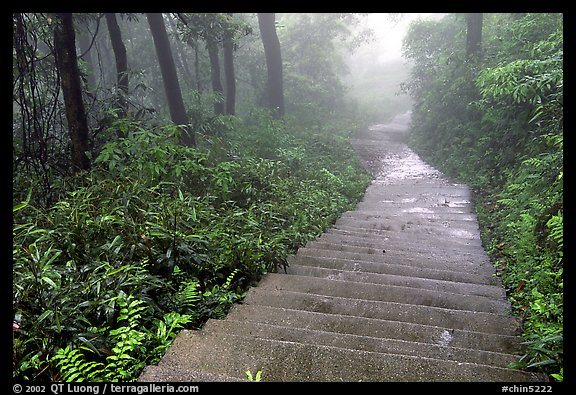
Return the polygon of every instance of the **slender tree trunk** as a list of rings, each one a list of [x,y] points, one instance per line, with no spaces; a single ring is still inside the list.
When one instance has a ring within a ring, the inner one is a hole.
[[[217,43],[211,39],[207,39],[206,44],[209,56],[211,69],[211,76],[212,90],[216,97],[214,103],[214,110],[215,114],[219,115],[224,113],[224,104],[222,101],[223,93],[223,89],[221,81],[220,63],[219,59]]]
[[[481,13],[470,13],[466,15],[467,21],[467,37],[466,54],[468,59],[479,56],[481,53],[482,31],[483,14]]]
[[[234,49],[234,44],[233,39],[234,33],[230,30],[226,30],[224,34],[223,49],[224,68],[226,87],[226,114],[231,115],[235,115],[235,101],[236,91],[235,74],[233,57]],[[230,12],[228,15],[233,16]]]
[[[125,117],[127,112],[127,99],[129,82],[126,49],[122,39],[121,32],[116,17],[115,13],[106,13],[105,15],[110,37],[111,44],[115,55],[115,59],[117,75],[117,86],[118,90],[117,97],[121,117]]]
[[[282,61],[280,44],[276,33],[275,24],[275,13],[258,13],[258,18],[260,31],[265,53],[267,67],[268,79],[267,91],[268,95],[268,102],[269,106],[272,110],[275,117],[280,119],[284,114],[284,104],[283,81]]]
[[[189,122],[184,105],[171,49],[162,14],[160,13],[147,13],[146,15],[149,23],[160,67],[169,109],[172,121],[177,125],[188,125]],[[180,141],[183,145],[194,146],[195,142],[193,131],[188,127],[184,127],[181,136]]]
[[[200,64],[199,53],[198,45],[194,44],[194,66],[196,79],[197,91],[200,93],[203,89],[201,82],[200,68]]]
[[[176,37],[173,41],[176,47],[177,56],[176,57],[179,61],[179,65],[182,69],[182,73],[185,77],[186,81],[190,87],[193,85],[193,79],[187,59],[185,51],[183,46],[181,40],[178,39],[178,32],[176,27],[172,19],[169,19],[168,22],[169,22],[170,32]]]
[[[86,115],[82,99],[81,80],[77,60],[75,41],[75,35],[72,16],[72,13],[56,13],[55,16],[56,23],[54,33],[54,46],[56,62],[60,75],[60,80],[63,94],[70,137],[72,144],[72,171],[76,172],[90,169],[90,161],[86,153],[89,152],[88,131],[88,127]]]
[[[92,56],[92,51],[89,49],[90,45],[90,37],[86,31],[81,31],[78,36],[78,40],[79,48],[82,54],[84,54],[83,58],[86,62],[88,67],[86,74],[87,85],[86,90],[92,94],[97,85],[96,76],[96,68]]]

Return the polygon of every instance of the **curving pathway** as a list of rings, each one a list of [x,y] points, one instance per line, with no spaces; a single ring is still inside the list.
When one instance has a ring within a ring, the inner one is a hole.
[[[243,303],[233,307],[225,320],[209,320],[202,331],[182,331],[157,367],[147,366],[139,381],[245,381],[245,371],[262,371],[264,381],[538,381],[537,375],[505,368],[520,353],[519,322],[510,313],[510,307],[500,282],[481,244],[477,221],[471,210],[470,191],[465,185],[454,183],[426,164],[403,143],[411,115],[406,112],[387,124],[376,125],[357,134],[352,143],[375,178],[354,211],[344,213],[331,229],[289,259],[288,273],[267,274],[259,285],[251,289]]]

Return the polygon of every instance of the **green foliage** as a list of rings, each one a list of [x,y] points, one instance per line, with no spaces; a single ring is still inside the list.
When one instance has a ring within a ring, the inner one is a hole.
[[[481,225],[483,241],[501,277],[515,312],[522,318],[527,352],[514,366],[519,368],[538,369],[549,374],[555,379],[562,379],[563,351],[563,48],[562,17],[558,14],[527,14],[519,17],[513,16],[484,14],[483,57],[478,63],[468,63],[462,55],[464,23],[458,29],[458,18],[448,17],[438,22],[425,22],[414,25],[405,42],[405,51],[416,63],[411,80],[404,85],[415,101],[411,144],[424,156],[448,173],[469,183],[474,188],[476,208]],[[429,44],[442,39],[442,45],[436,46]]]
[[[178,129],[166,127],[151,127],[132,120],[118,119],[111,124],[111,135],[118,129],[124,137],[114,139],[102,146],[93,170],[67,179],[68,191],[47,210],[30,203],[15,205],[13,231],[13,284],[14,318],[20,328],[14,332],[13,373],[15,378],[30,380],[44,379],[125,381],[134,380],[145,365],[157,363],[180,329],[200,328],[208,318],[223,318],[231,305],[244,297],[246,290],[264,274],[285,265],[287,256],[331,225],[341,212],[351,208],[360,197],[369,181],[348,143],[346,134],[328,128],[309,131],[287,121],[275,121],[263,113],[257,113],[254,118],[225,129],[226,144],[206,138],[202,149],[178,145]]]
[[[250,370],[247,370],[245,373],[248,381],[251,381],[258,382],[262,381],[262,374],[263,372],[259,370],[259,372],[258,370],[254,376]]]
[[[116,329],[104,328],[92,328],[93,331],[106,333],[106,337],[111,345],[111,354],[107,356],[104,363],[89,360],[93,355],[90,349],[83,347],[73,349],[69,346],[57,350],[52,360],[60,370],[61,380],[69,382],[92,381],[129,381],[134,380],[150,358],[149,349],[154,357],[161,357],[179,330],[190,322],[190,317],[174,312],[164,314],[164,319],[155,321],[156,332],[142,325],[144,321],[143,316],[148,309],[144,301],[124,296],[118,302],[120,309],[116,322]]]

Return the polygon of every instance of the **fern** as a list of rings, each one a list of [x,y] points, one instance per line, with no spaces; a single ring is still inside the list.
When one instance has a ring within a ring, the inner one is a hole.
[[[202,298],[202,296],[199,290],[199,284],[197,280],[193,279],[193,280],[184,281],[181,286],[179,291],[175,296],[177,308],[185,310],[190,310],[195,308],[197,304]]]
[[[233,280],[233,279],[239,271],[239,269],[235,269],[227,278],[223,286],[221,287],[224,289],[229,289]]]
[[[563,247],[563,213],[559,210],[558,214],[553,216],[547,223],[547,225],[550,230],[549,237],[559,246],[560,254]]]
[[[106,364],[86,361],[85,355],[77,349],[66,348],[58,350],[53,358],[59,368],[64,381],[130,381],[135,379],[137,374],[145,365],[144,361],[146,352],[145,346],[148,334],[137,329],[141,326],[142,314],[147,308],[143,306],[144,302],[133,297],[121,294],[117,303],[121,308],[117,320],[118,328],[109,330],[108,337],[114,345],[112,349],[113,355],[106,357]]]
[[[171,344],[173,339],[176,337],[180,330],[184,328],[188,324],[193,321],[193,317],[186,314],[182,315],[177,312],[171,312],[164,315],[163,320],[158,320],[156,324],[157,326],[157,330],[155,335],[155,339],[158,344],[153,351],[154,357],[161,358]]]
[[[239,294],[235,291],[230,289],[235,276],[239,271],[239,269],[235,269],[226,279],[224,283],[221,286],[217,284],[210,289],[206,290],[202,295],[204,297],[205,303],[209,307],[209,311],[208,315],[212,318],[221,319],[225,318],[228,308],[233,304],[244,297],[244,294]]]
[[[62,380],[68,382],[99,381],[103,378],[104,372],[104,363],[86,361],[85,355],[77,349],[72,349],[67,346],[66,348],[58,350],[54,356],[53,360],[59,368],[62,376]]]

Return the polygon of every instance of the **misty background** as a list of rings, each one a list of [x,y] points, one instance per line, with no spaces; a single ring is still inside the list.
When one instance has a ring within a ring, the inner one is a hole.
[[[370,13],[363,17],[362,28],[371,30],[373,34],[370,41],[362,45],[347,58],[347,62],[350,72],[344,79],[350,89],[349,93],[352,98],[357,101],[362,109],[372,121],[382,121],[390,119],[393,115],[411,110],[412,102],[409,96],[401,91],[400,84],[408,79],[411,65],[407,60],[402,57],[402,41],[411,23],[417,20],[438,20],[448,14],[442,13]]]

